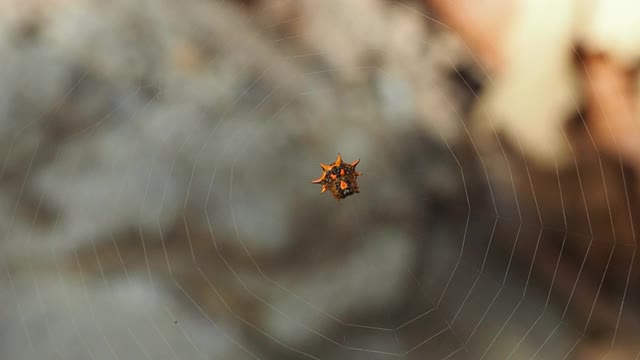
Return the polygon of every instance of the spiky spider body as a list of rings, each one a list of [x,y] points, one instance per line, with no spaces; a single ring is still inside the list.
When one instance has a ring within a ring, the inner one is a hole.
[[[342,159],[340,153],[338,153],[336,161],[332,164],[328,165],[321,163],[320,165],[324,172],[323,173],[320,178],[312,181],[313,184],[322,184],[321,194],[328,190],[329,190],[337,200],[343,199],[356,193],[359,193],[359,188],[357,182],[357,176],[363,175],[355,169],[360,161],[359,159],[351,163],[345,163]]]

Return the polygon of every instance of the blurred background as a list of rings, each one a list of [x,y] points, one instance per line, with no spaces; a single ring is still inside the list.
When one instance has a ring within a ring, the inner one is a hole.
[[[383,0],[138,0],[2,0],[0,8],[0,359],[279,359],[637,359],[640,303],[637,249],[640,122],[636,113],[637,60],[640,53],[640,8],[631,1]],[[360,159],[360,193],[338,202],[310,181],[321,175],[320,163],[332,163],[339,152],[347,163]]]

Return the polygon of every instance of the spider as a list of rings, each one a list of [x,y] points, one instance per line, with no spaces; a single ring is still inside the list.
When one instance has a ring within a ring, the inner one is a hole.
[[[359,193],[359,188],[356,180],[358,176],[362,175],[361,173],[356,171],[355,168],[360,161],[359,159],[351,163],[344,163],[339,152],[336,160],[333,164],[327,165],[321,163],[320,165],[324,172],[319,178],[312,181],[313,184],[322,184],[321,194],[330,189],[333,196],[338,200],[343,199],[356,193]]]

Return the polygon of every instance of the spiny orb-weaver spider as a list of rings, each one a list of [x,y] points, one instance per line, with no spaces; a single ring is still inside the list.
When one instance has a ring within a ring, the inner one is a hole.
[[[313,184],[322,184],[321,194],[330,189],[333,196],[338,200],[343,199],[360,191],[357,182],[357,176],[363,175],[354,168],[360,163],[360,158],[352,163],[345,163],[342,159],[340,153],[338,153],[336,161],[329,165],[319,163],[324,172],[319,178],[312,181]]]

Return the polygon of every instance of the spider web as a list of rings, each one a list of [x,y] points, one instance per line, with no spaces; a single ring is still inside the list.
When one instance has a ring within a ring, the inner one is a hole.
[[[602,311],[598,304],[608,267],[621,267],[626,278],[614,303],[615,324],[608,351],[617,343],[635,259],[635,246],[614,241],[611,249],[597,243],[589,205],[598,195],[587,192],[576,150],[572,148],[579,199],[583,201],[588,228],[575,232],[567,209],[570,194],[563,170],[556,166],[552,190],[542,189],[516,141],[515,152],[499,141],[499,163],[508,175],[501,180],[495,173],[495,160],[482,151],[472,138],[466,106],[480,96],[468,72],[476,71],[486,84],[493,81],[450,30],[415,3],[370,1],[327,5],[305,2],[307,13],[297,13],[291,2],[193,1],[177,5],[170,1],[46,4],[34,1],[35,9],[16,8],[3,18],[2,50],[5,59],[2,113],[2,252],[2,358],[20,359],[566,359],[587,342],[589,325]],[[348,163],[360,157],[360,193],[337,203],[309,182],[319,175],[319,162],[330,163],[339,151]],[[595,299],[586,299],[588,311],[572,318],[571,308],[585,285],[589,255],[601,251],[607,254]],[[584,247],[575,276],[556,279],[568,245]],[[614,227],[603,162],[599,162],[595,178],[604,184],[605,205]],[[551,227],[538,200],[543,197],[560,212]],[[630,197],[620,160],[625,209],[631,219]],[[564,299],[551,291],[560,282],[570,289]],[[614,255],[618,250],[632,254],[626,265]],[[560,239],[557,248],[547,249],[547,238]],[[349,29],[354,14],[361,15],[360,23]],[[398,26],[397,38],[383,36]]]

